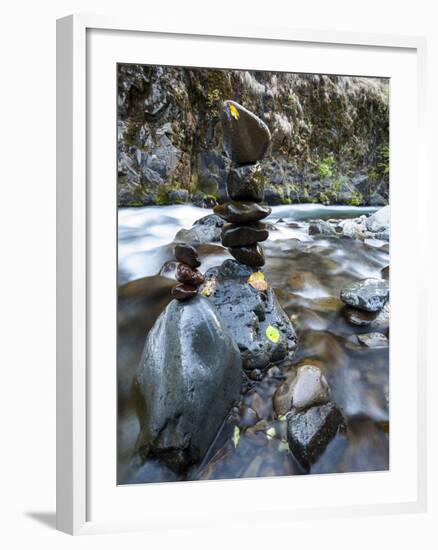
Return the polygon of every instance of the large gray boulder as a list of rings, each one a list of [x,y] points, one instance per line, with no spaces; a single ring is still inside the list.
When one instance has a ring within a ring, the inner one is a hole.
[[[143,404],[138,411],[141,431],[137,446],[143,457],[150,456],[159,458],[176,471],[182,471],[192,464],[200,462],[232,406],[239,399],[242,379],[240,352],[210,301],[199,295],[185,302],[172,301],[159,317],[147,337],[137,373],[136,380]]]
[[[292,357],[295,351],[297,338],[292,324],[288,317],[279,304],[271,287],[266,284],[266,289],[259,289],[249,283],[249,277],[259,270],[232,260],[225,260],[221,266],[209,269],[205,274],[205,282],[200,292],[210,299],[216,308],[223,324],[227,327],[237,344],[241,352],[244,368],[249,370],[265,368],[269,363]]]

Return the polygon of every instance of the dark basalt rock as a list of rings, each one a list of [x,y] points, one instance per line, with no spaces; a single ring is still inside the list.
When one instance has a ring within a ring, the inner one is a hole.
[[[356,282],[342,289],[340,296],[341,300],[348,305],[370,312],[376,312],[381,310],[389,297],[389,283],[385,280],[369,278],[362,281]]]
[[[159,317],[147,337],[136,377],[136,381],[144,406],[138,409],[141,432],[137,446],[142,457],[158,457],[175,471],[182,471],[192,464],[200,462],[225,418],[234,404],[239,399],[242,380],[241,360],[238,348],[211,303],[204,297],[198,296],[187,302],[172,301]]]
[[[262,202],[264,197],[264,179],[262,174],[260,165],[257,162],[257,164],[234,167],[230,170],[227,181],[227,191],[229,196],[232,200],[243,201],[249,201]]]
[[[192,246],[187,244],[177,244],[174,249],[174,253],[175,257],[178,261],[186,264],[193,268],[197,268],[201,265],[198,256],[196,249]]]
[[[202,274],[198,271],[191,268],[187,265],[179,263],[176,270],[177,279],[179,282],[194,286],[196,287],[200,285],[204,282],[204,278]]]
[[[229,100],[224,102],[222,113],[223,141],[224,148],[229,158],[239,165],[250,164],[254,163],[263,158],[267,150],[271,140],[271,135],[269,129],[262,120],[239,104],[233,101]]]
[[[269,237],[269,233],[264,224],[259,222],[254,223],[254,224],[242,226],[231,224],[226,224],[222,230],[222,244],[227,247],[245,246],[255,244],[255,243],[264,241]]]
[[[296,346],[296,335],[293,327],[288,317],[279,304],[271,287],[264,292],[260,292],[248,283],[248,279],[257,269],[241,264],[234,260],[224,260],[221,266],[212,268],[205,273],[206,281],[199,291],[207,296],[213,303],[223,323],[236,341],[242,356],[244,368],[249,370],[256,369],[262,369],[270,363],[293,357]],[[268,327],[275,328],[278,332],[278,340],[274,341],[268,337],[267,332]]]
[[[351,324],[362,327],[377,328],[384,329],[389,327],[389,302],[387,302],[379,312],[370,312],[348,306],[344,307],[343,312],[346,319]]]
[[[298,412],[289,414],[287,420],[287,438],[290,449],[299,462],[306,468],[310,468],[311,464],[315,462],[322,453],[330,441],[335,435],[339,427],[343,425],[344,421],[341,413],[337,407],[331,402],[323,405],[313,407],[302,412]]]
[[[197,294],[197,287],[195,286],[184,284],[179,284],[173,287],[171,292],[172,296],[178,300],[183,301],[193,297]]]
[[[214,212],[223,219],[228,222],[240,224],[246,224],[258,221],[268,216],[271,212],[271,208],[266,205],[250,202],[246,202],[230,202],[219,205],[214,208]]]
[[[234,247],[230,247],[229,251],[234,258],[240,262],[244,264],[249,266],[260,267],[265,264],[265,258],[263,250],[257,243],[253,245]]]

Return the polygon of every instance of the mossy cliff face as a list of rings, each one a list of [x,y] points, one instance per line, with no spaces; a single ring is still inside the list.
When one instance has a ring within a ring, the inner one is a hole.
[[[383,79],[206,69],[192,69],[121,64],[118,68],[118,200],[120,206],[192,202],[206,207],[226,199],[225,184],[230,164],[222,149],[220,110],[223,99],[233,99],[255,113],[266,122],[272,133],[272,145],[261,165],[266,189],[265,198],[270,203],[319,202],[329,204],[378,205],[388,203],[389,157],[389,80]]]

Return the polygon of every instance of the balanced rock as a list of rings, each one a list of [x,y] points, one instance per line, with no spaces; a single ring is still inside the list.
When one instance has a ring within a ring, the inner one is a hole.
[[[340,297],[345,304],[370,312],[376,312],[382,309],[389,297],[389,284],[387,280],[369,278],[367,279],[353,283],[341,290]]]
[[[227,181],[227,191],[230,198],[237,201],[249,201],[262,202],[264,195],[264,180],[260,166],[257,162],[257,164],[247,165],[236,167],[232,167],[229,173]]]
[[[184,263],[193,268],[198,268],[201,264],[199,260],[197,251],[193,246],[186,244],[179,243],[175,246],[174,250],[174,254],[177,261]]]
[[[190,465],[201,461],[221,425],[235,402],[239,399],[242,380],[240,352],[210,301],[199,295],[187,302],[172,301],[156,321],[146,340],[136,379],[144,404],[144,410],[138,411],[141,430],[138,445],[141,455],[159,458],[176,471],[182,471]]]
[[[261,290],[249,283],[254,279],[253,273],[260,273],[256,269],[233,260],[228,259],[223,262],[221,266],[209,269],[205,274],[205,283],[200,289],[201,294],[208,297],[214,305],[222,322],[227,328],[239,347],[245,369],[263,369],[269,363],[292,357],[296,347],[297,338],[293,327],[288,317],[279,304],[272,289],[268,286]]]
[[[203,275],[198,271],[193,269],[185,264],[179,263],[177,266],[176,273],[177,279],[179,282],[194,286],[196,287],[201,285],[204,281]]]
[[[258,221],[268,216],[271,212],[271,208],[266,205],[250,202],[241,201],[243,202],[229,202],[219,205],[214,208],[214,212],[223,219],[228,222],[240,224],[246,224]]]
[[[240,262],[246,265],[254,267],[262,267],[265,263],[265,258],[263,250],[258,244],[254,244],[254,245],[231,247],[230,246],[229,251],[234,258]]]
[[[324,375],[318,367],[314,365],[302,365],[295,372],[295,369],[291,372],[285,381],[278,387],[274,396],[274,407],[278,416],[282,416],[293,409],[300,410],[327,403],[330,399],[330,389],[327,381]]]
[[[228,100],[224,102],[222,113],[223,143],[225,151],[230,159],[239,165],[252,164],[263,158],[267,150],[270,143],[271,137],[270,131],[264,122],[254,114],[236,102]]]
[[[338,429],[344,422],[342,414],[336,406],[331,402],[323,405],[312,407],[304,411],[289,414],[287,420],[287,438],[290,449],[299,462],[306,468],[310,467],[322,453],[330,441],[335,435]]]
[[[178,284],[171,289],[171,294],[175,299],[180,300],[186,300],[193,297],[197,294],[197,287],[192,285],[184,284]]]
[[[245,246],[254,244],[266,240],[269,236],[269,232],[264,224],[260,222],[255,222],[254,224],[248,225],[225,224],[222,230],[222,244],[227,247]]]

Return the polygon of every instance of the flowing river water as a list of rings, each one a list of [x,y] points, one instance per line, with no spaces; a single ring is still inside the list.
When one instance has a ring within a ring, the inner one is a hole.
[[[270,285],[274,288],[281,305],[293,322],[298,336],[298,347],[291,364],[270,366],[261,381],[252,381],[239,407],[233,410],[216,437],[202,463],[193,468],[184,476],[179,476],[157,461],[142,461],[134,451],[139,428],[135,412],[136,398],[131,386],[146,335],[158,316],[170,300],[170,290],[176,280],[157,275],[165,262],[172,259],[172,243],[178,230],[191,227],[193,222],[212,211],[187,205],[119,209],[118,391],[119,412],[118,427],[118,483],[128,483],[289,475],[309,473],[331,473],[384,470],[389,468],[389,347],[369,348],[360,344],[357,335],[377,330],[390,336],[387,324],[374,329],[352,325],[346,321],[339,295],[341,289],[350,282],[369,277],[382,278],[382,269],[389,265],[389,247],[387,243],[366,241],[339,236],[309,235],[309,220],[356,218],[377,209],[346,206],[329,207],[311,204],[274,207],[267,221],[271,224],[269,240],[263,243],[266,257],[265,274]],[[341,409],[346,420],[346,428],[338,432],[309,472],[304,471],[285,445],[285,422],[277,418],[273,409],[272,396],[289,371],[301,364],[315,364],[322,369],[331,387],[332,399]],[[202,272],[231,256],[218,242],[199,245]],[[238,426],[238,443],[234,436]]]

